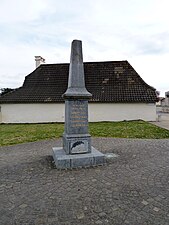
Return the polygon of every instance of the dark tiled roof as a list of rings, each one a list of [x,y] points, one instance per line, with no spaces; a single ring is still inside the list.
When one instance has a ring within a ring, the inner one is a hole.
[[[88,62],[84,63],[84,67],[86,87],[89,92],[92,93],[92,97],[91,102],[112,102],[116,103],[120,102],[124,103],[133,102],[141,102],[152,103],[157,101],[156,93],[154,88],[145,83],[142,79],[133,68],[127,61],[111,61],[109,62]],[[30,74],[26,76],[22,87],[1,97],[0,99],[0,103],[46,103],[63,102],[62,94],[66,91],[67,87],[68,79],[69,64],[42,64]]]

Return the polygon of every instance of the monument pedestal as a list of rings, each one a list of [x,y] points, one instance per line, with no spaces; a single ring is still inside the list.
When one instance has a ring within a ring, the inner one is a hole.
[[[91,147],[91,153],[77,154],[67,155],[63,149],[64,148],[58,147],[54,147],[53,150],[53,156],[55,163],[56,167],[59,169],[68,169],[75,168],[88,167],[92,166],[103,165],[105,162],[105,155],[100,152],[93,147]]]

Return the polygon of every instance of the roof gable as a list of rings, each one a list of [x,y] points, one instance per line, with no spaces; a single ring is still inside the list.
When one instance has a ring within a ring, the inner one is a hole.
[[[87,90],[92,93],[92,97],[91,102],[115,102],[113,103],[121,102],[125,103],[130,102],[145,102],[149,103],[157,101],[156,93],[154,88],[145,83],[141,77],[137,73],[130,64],[126,61],[110,61],[108,62],[85,62],[84,65],[85,81]],[[68,82],[69,64],[65,63],[63,64],[45,64],[41,65],[30,74],[26,76],[22,87],[13,92],[7,94],[1,97],[0,100],[1,103],[32,103],[63,102],[62,94],[66,91]]]

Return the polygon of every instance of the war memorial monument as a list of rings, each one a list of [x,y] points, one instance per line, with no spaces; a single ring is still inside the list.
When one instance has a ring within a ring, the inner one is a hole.
[[[100,152],[91,146],[91,136],[88,131],[88,101],[92,96],[92,94],[88,92],[85,86],[85,80],[83,63],[82,46],[82,42],[79,40],[73,40],[71,47],[71,53],[69,71],[68,87],[66,91],[63,95],[63,97],[65,100],[65,126],[63,136],[63,147],[53,147],[53,156],[55,163],[56,167],[59,169],[75,168],[82,167],[86,167],[99,165],[103,165],[105,161],[105,156]]]

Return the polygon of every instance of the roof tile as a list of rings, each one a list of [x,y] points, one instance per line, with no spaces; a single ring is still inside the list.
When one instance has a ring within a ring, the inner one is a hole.
[[[132,102],[143,102],[152,103],[158,101],[155,89],[144,82],[143,80],[134,69],[127,61],[110,61],[108,62],[88,62],[84,63],[85,82],[87,90],[92,93],[92,97],[91,102],[119,102],[123,103]],[[63,64],[42,64],[30,74],[26,76],[24,81],[23,86],[16,90],[0,97],[0,103],[46,103],[63,102],[62,94],[66,91],[68,82],[69,64],[65,63]]]

